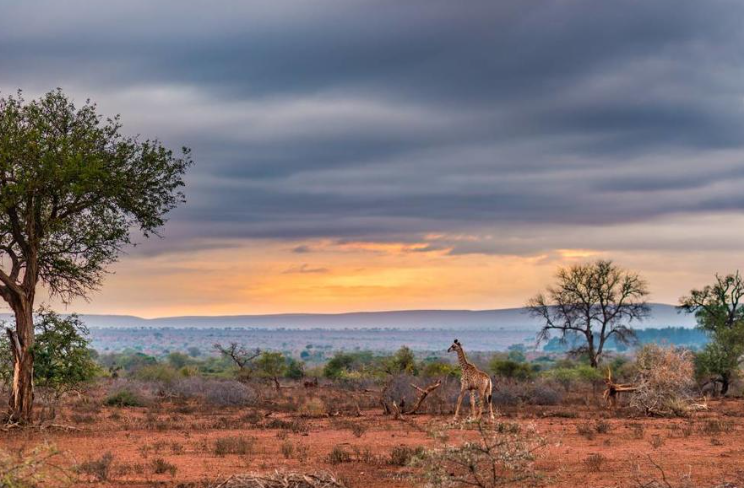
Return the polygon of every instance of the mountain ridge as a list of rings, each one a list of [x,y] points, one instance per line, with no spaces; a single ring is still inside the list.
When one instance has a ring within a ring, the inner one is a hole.
[[[523,308],[506,308],[479,310],[450,310],[446,309],[374,311],[327,313],[248,314],[240,315],[204,316],[193,315],[146,318],[130,315],[100,314],[78,314],[90,328],[157,328],[161,327],[182,328],[225,328],[230,327],[308,329],[368,329],[372,328],[469,330],[476,329],[501,329],[535,331],[540,328],[540,321],[529,317]],[[696,324],[693,316],[678,313],[675,306],[653,302],[651,319],[633,324],[637,328],[656,328],[672,326],[689,328]],[[12,321],[11,314],[1,314],[0,319]]]

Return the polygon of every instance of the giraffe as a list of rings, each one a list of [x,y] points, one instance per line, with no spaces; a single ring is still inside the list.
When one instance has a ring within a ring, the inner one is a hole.
[[[471,416],[475,416],[475,391],[477,390],[480,396],[480,408],[478,414],[478,418],[482,417],[483,410],[486,403],[488,403],[491,419],[494,419],[494,415],[492,403],[492,393],[493,385],[490,376],[486,373],[480,370],[474,365],[467,360],[465,353],[459,341],[456,338],[447,352],[451,352],[456,351],[461,369],[461,390],[457,402],[454,418],[458,418],[460,407],[466,391],[470,391]]]

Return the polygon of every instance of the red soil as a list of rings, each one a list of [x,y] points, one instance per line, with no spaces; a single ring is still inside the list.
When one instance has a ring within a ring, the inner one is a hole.
[[[59,428],[12,430],[3,435],[0,446],[14,453],[23,448],[28,450],[43,443],[51,443],[62,452],[55,462],[70,470],[77,464],[100,458],[105,452],[112,452],[114,460],[109,481],[99,482],[89,475],[79,474],[74,485],[96,487],[207,486],[232,474],[280,470],[331,471],[352,487],[414,487],[422,485],[412,477],[415,468],[395,466],[389,463],[391,450],[397,446],[432,446],[433,441],[427,434],[428,428],[448,425],[449,417],[424,415],[410,416],[401,421],[382,416],[379,410],[365,410],[361,417],[307,419],[307,432],[293,432],[289,429],[266,428],[266,423],[275,418],[290,421],[300,418],[297,414],[273,414],[259,419],[260,428],[245,421],[246,409],[222,409],[213,411],[203,408],[187,411],[172,405],[161,405],[157,409],[135,408],[95,408],[89,413],[75,413],[67,408],[59,422],[79,429],[67,431]],[[653,479],[661,480],[663,469],[672,487],[680,486],[687,475],[694,486],[707,487],[729,482],[741,486],[744,481],[744,400],[711,401],[709,410],[688,419],[667,419],[636,417],[626,411],[610,412],[597,406],[581,407],[526,407],[505,411],[499,420],[534,425],[549,444],[541,451],[536,467],[544,476],[544,486],[618,487],[635,486]],[[214,442],[225,437],[255,437],[254,447],[251,453],[218,455]],[[338,444],[348,451],[370,449],[365,458],[333,465],[329,464],[329,454]],[[155,458],[162,458],[176,467],[175,473],[154,474],[150,466]],[[586,461],[591,454],[600,454],[604,459],[596,472]],[[450,428],[452,439],[459,439],[473,435],[473,431]],[[596,423],[601,420],[609,423],[609,433],[596,433]],[[351,431],[351,423],[362,424],[364,432],[359,437]],[[293,445],[294,451],[288,460],[282,453],[282,445]],[[594,427],[594,434],[579,435],[578,426]]]

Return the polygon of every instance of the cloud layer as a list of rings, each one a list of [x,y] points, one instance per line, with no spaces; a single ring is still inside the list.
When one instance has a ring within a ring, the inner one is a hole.
[[[159,137],[172,146],[191,145],[197,163],[188,179],[188,205],[174,213],[164,241],[145,244],[135,255],[235,247],[237,242],[256,239],[294,246],[307,257],[323,242],[413,245],[413,250],[452,256],[472,254],[528,257],[570,249],[670,252],[734,249],[742,244],[742,232],[731,230],[728,217],[744,208],[744,3],[724,0],[692,1],[503,0],[460,3],[441,0],[392,1],[188,2],[175,1],[47,2],[5,4],[0,22],[0,88],[5,94],[21,88],[32,96],[60,85],[81,101],[91,96],[107,114],[121,112],[126,131]],[[327,265],[306,260],[285,266],[285,274],[326,274]]]

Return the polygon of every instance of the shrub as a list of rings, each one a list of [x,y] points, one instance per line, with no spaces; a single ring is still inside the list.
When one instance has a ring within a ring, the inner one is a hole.
[[[576,424],[577,433],[582,436],[589,440],[593,440],[595,436],[595,430],[592,426],[587,423],[583,424]]]
[[[562,401],[563,395],[558,391],[545,384],[535,384],[528,393],[529,397],[529,402],[534,405],[558,405]]]
[[[62,395],[93,379],[100,371],[94,359],[94,352],[89,347],[88,330],[80,319],[74,314],[64,318],[54,312],[41,308],[35,319],[34,329],[35,339],[33,348],[34,362],[34,382],[37,392],[47,408],[42,414],[52,418],[56,417],[56,405]],[[13,378],[13,362],[9,343],[4,334],[0,338],[0,380],[7,383]]]
[[[446,377],[460,377],[460,371],[458,366],[452,364],[439,361],[434,361],[426,364],[423,368],[422,375],[429,378]]]
[[[451,446],[446,443],[446,436],[433,433],[434,437],[442,444],[437,448],[423,452],[412,461],[422,469],[422,475],[424,482],[433,487],[475,486],[485,488],[510,485],[515,483],[524,484],[537,480],[538,474],[533,467],[536,451],[545,445],[545,441],[532,427],[504,432],[489,429],[485,424],[478,423],[478,440],[467,442],[458,446]]]
[[[145,403],[138,395],[131,391],[127,390],[121,390],[111,394],[104,400],[104,404],[108,406],[121,407],[141,407],[145,405]]]
[[[107,452],[98,459],[91,460],[81,463],[77,468],[78,472],[92,476],[97,480],[103,482],[109,479],[114,458],[113,454],[111,452]]]
[[[333,465],[351,462],[351,454],[345,450],[343,446],[339,445],[335,445],[331,451],[328,456],[328,462]]]
[[[281,447],[281,451],[285,459],[289,459],[293,456],[295,448],[294,449],[294,445],[290,440],[286,440],[282,443]]]
[[[178,371],[173,366],[162,364],[152,365],[144,366],[137,370],[134,376],[137,379],[144,381],[156,381],[166,383],[172,383],[180,376]]]
[[[344,376],[344,374],[350,371],[355,359],[353,355],[340,352],[335,354],[333,358],[326,364],[323,370],[323,374],[326,378],[335,379],[339,379]]]
[[[663,446],[664,444],[664,440],[662,436],[658,434],[654,434],[649,442],[651,446],[655,449],[657,449]]]
[[[643,439],[643,438],[645,434],[645,427],[640,423],[632,423],[627,425],[627,427],[631,429],[632,433],[632,437],[636,439]]]
[[[229,380],[205,378],[201,377],[181,378],[169,386],[169,392],[183,399],[198,399],[209,405],[221,407],[234,406],[254,406],[257,401],[257,396],[255,390],[250,386],[242,382],[235,380]]]
[[[406,466],[415,458],[421,457],[425,452],[423,447],[412,448],[407,446],[396,446],[391,451],[389,464],[396,466]]]
[[[155,474],[163,474],[168,473],[172,476],[175,476],[178,467],[173,464],[168,462],[162,458],[157,458],[152,461],[152,469]]]
[[[672,415],[687,415],[692,404],[693,374],[694,369],[691,352],[679,348],[665,347],[654,344],[647,344],[637,353],[636,364],[638,372],[636,383],[637,388],[631,396],[630,405],[648,414],[665,416]]]
[[[612,428],[611,424],[605,420],[598,420],[595,425],[595,429],[597,433],[602,434],[606,434],[610,432]]]
[[[223,437],[215,440],[214,447],[214,454],[221,457],[230,454],[246,455],[252,453],[255,443],[255,439],[251,437]]]
[[[529,363],[516,361],[502,357],[502,355],[495,355],[491,360],[489,364],[489,369],[497,376],[512,380],[522,381],[532,379],[536,373],[535,369]]]
[[[585,466],[586,466],[588,471],[593,472],[600,472],[603,465],[606,459],[603,455],[596,453],[589,455],[584,461]]]

